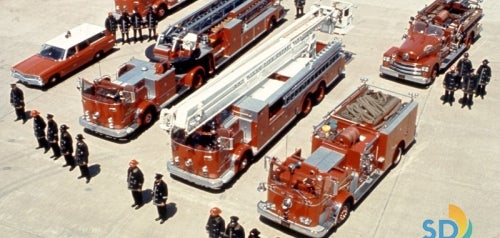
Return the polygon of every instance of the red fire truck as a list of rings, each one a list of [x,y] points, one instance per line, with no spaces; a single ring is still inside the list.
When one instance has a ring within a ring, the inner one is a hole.
[[[118,17],[122,12],[126,12],[132,15],[134,9],[137,9],[138,13],[140,13],[143,17],[147,15],[149,8],[152,8],[154,13],[156,13],[158,19],[162,19],[166,17],[168,10],[188,1],[189,0],[115,0],[115,13]]]
[[[340,40],[335,39],[329,42],[316,41],[315,30],[333,33],[335,26],[332,16],[336,16],[337,10],[329,6],[314,6],[311,11],[256,49],[242,58],[238,64],[234,64],[204,86],[204,90],[195,92],[173,108],[162,110],[160,117],[160,126],[169,132],[171,137],[172,158],[167,164],[168,171],[174,176],[211,189],[220,189],[238,173],[245,171],[263,148],[299,115],[307,115],[314,104],[322,100],[328,87],[344,73],[345,59]]]
[[[233,57],[238,52],[265,33],[271,30],[275,24],[283,19],[285,11],[281,5],[275,5],[272,0],[254,0],[242,1],[217,0],[211,2],[172,26],[160,36],[160,42],[157,46],[160,52],[165,52],[168,56],[161,59],[158,64],[134,59],[119,67],[116,80],[108,75],[92,81],[81,80],[82,98],[84,115],[80,117],[79,123],[85,128],[93,132],[116,138],[125,138],[142,126],[149,126],[156,118],[160,110],[191,90],[198,89],[222,62]],[[121,100],[111,101],[109,97],[100,95],[101,87],[105,91],[113,91],[115,95],[123,94],[130,97],[124,100],[117,96]]]
[[[449,66],[478,38],[482,28],[480,22],[483,16],[483,10],[479,5],[480,1],[470,0],[435,0],[433,3],[423,8],[416,16],[410,19],[410,26],[407,33],[403,38],[405,39],[400,47],[392,47],[383,54],[383,60],[380,70],[380,75],[393,77],[399,80],[408,81],[424,85],[429,85],[433,83],[438,74],[444,70]]]
[[[403,96],[385,92],[378,88],[364,84],[353,93],[332,111],[328,113],[323,121],[313,128],[311,156],[302,158],[300,148],[282,162],[276,157],[271,158],[266,156],[266,162],[270,162],[268,182],[259,184],[258,191],[267,191],[267,201],[260,201],[257,206],[259,214],[271,221],[310,237],[323,237],[332,227],[342,225],[349,216],[352,207],[361,200],[384,174],[399,163],[403,153],[414,142],[416,127],[417,110],[418,104],[411,98],[403,101]]]

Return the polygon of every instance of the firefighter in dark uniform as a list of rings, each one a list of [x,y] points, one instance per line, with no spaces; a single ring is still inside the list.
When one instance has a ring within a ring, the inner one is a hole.
[[[245,238],[245,234],[244,229],[238,222],[239,218],[235,216],[232,216],[231,215],[229,224],[227,226],[225,233],[227,238]]]
[[[11,105],[15,108],[16,115],[17,117],[15,121],[21,120],[22,119],[23,120],[23,124],[27,121],[27,117],[25,113],[24,95],[22,90],[21,89],[17,87],[16,83],[12,83],[11,86],[10,101]]]
[[[44,153],[45,153],[49,152],[50,146],[46,138],[45,130],[46,126],[46,124],[44,120],[40,115],[40,113],[36,110],[32,110],[31,112],[31,116],[33,119],[33,125],[35,137],[37,138],[38,146],[36,149],[40,149],[43,148],[45,149]]]
[[[294,1],[296,8],[296,18],[298,18],[305,14],[304,13],[305,0],[294,0]]]
[[[162,179],[163,175],[158,173],[155,175],[155,179],[153,189],[153,204],[157,206],[157,209],[159,217],[156,218],[155,221],[161,220],[159,224],[163,224],[167,219],[167,208],[166,203],[168,196],[168,189],[167,185]]]
[[[122,44],[126,43],[124,42],[130,43],[129,36],[129,30],[131,23],[128,13],[124,10],[122,14],[118,20],[118,22],[122,36]],[[126,35],[126,39],[125,41],[125,37]]]
[[[51,114],[47,114],[47,139],[53,152],[53,155],[49,158],[54,158],[54,160],[56,160],[60,157],[62,156],[60,148],[58,142],[59,139],[58,134],[58,126],[54,119],[52,118],[55,117]]]
[[[141,43],[143,40],[142,35],[142,31],[143,21],[142,16],[138,13],[137,9],[134,9],[131,18],[130,18],[133,29],[134,39],[134,43],[138,42],[137,41],[137,31],[139,34],[139,38]]]
[[[131,207],[135,207],[135,209],[138,209],[143,206],[142,188],[144,181],[144,177],[142,171],[137,167],[138,163],[136,160],[131,160],[129,163],[129,167],[127,173],[127,177],[128,189],[131,190],[132,195],[134,200],[134,202]]]
[[[465,52],[463,58],[458,61],[457,66],[457,70],[459,77],[457,77],[457,80],[456,85],[461,85],[461,84],[464,79],[464,77],[470,73],[473,67],[471,61],[468,59],[469,55],[467,52]]]
[[[476,97],[480,95],[483,99],[486,94],[486,89],[485,91],[486,84],[487,86],[490,81],[491,75],[491,70],[490,66],[488,66],[489,61],[486,59],[484,59],[481,66],[480,66],[476,72],[476,74],[478,78],[478,84],[476,92]]]
[[[113,15],[111,11],[110,13],[109,11],[108,16],[105,21],[105,27],[111,34],[116,35],[117,25],[117,21]]]
[[[254,228],[250,231],[250,233],[248,237],[249,238],[260,238],[260,231],[258,229]]]
[[[454,91],[458,89],[458,85],[456,85],[456,78],[459,77],[455,67],[453,65],[445,75],[445,77],[443,81],[443,86],[445,89],[445,94],[443,98],[443,104],[449,102],[451,106],[454,100],[455,100],[454,95]]]
[[[464,93],[462,100],[462,109],[466,104],[470,110],[473,103],[473,95],[476,89],[477,85],[477,80],[478,78],[473,69],[472,70],[469,74],[464,75],[463,83],[462,84],[462,89]]]
[[[71,166],[69,170],[70,171],[72,171],[76,166],[75,159],[73,156],[73,141],[71,136],[69,132],[67,130],[70,128],[66,125],[64,124],[60,126],[60,133],[61,131],[60,140],[60,145],[61,151],[64,157],[66,162],[67,163],[62,166],[64,167]]]
[[[221,209],[217,207],[213,207],[210,211],[210,215],[206,225],[206,230],[209,234],[209,238],[217,238],[222,237],[224,236],[225,228],[225,223],[224,219],[220,216],[221,210]]]
[[[77,141],[76,146],[75,161],[78,166],[79,166],[81,173],[81,175],[77,178],[80,179],[85,177],[86,179],[86,183],[89,183],[91,178],[90,173],[88,167],[88,162],[89,152],[87,144],[83,141],[84,138],[82,134],[77,134],[76,139]]]
[[[158,22],[156,14],[153,12],[153,8],[151,7],[150,7],[146,16],[146,22],[148,29],[148,41],[152,40],[153,38],[156,39],[156,29]],[[152,34],[153,32],[153,36]]]

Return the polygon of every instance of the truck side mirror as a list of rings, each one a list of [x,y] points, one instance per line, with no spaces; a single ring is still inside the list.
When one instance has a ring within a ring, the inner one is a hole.
[[[260,182],[257,188],[257,191],[260,192],[265,192],[267,190],[266,187],[266,183],[264,182]]]
[[[79,76],[76,81],[76,86],[77,90],[81,91],[81,86],[82,80]]]

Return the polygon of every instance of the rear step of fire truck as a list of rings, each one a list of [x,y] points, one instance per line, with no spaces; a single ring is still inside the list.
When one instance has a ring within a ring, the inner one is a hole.
[[[323,32],[332,33],[335,27],[335,17],[337,10],[330,6],[314,6],[309,12],[255,50],[247,54],[238,62],[231,66],[205,85],[203,90],[194,93],[175,106],[169,109],[163,109],[160,114],[160,127],[168,132],[174,127],[184,128],[186,133],[190,134],[208,121],[215,115],[256,87],[260,86],[272,72],[276,71],[289,61],[305,54],[309,54],[314,49],[315,39],[314,31],[318,29]],[[341,42],[337,40],[334,44],[330,44],[326,47],[336,47],[341,50]]]

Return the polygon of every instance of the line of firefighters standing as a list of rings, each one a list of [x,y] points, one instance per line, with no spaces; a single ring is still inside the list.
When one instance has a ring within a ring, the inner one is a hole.
[[[474,71],[472,63],[469,59],[469,55],[466,51],[463,58],[458,61],[456,67],[454,66],[450,67],[450,71],[447,72],[443,81],[443,86],[445,89],[445,93],[442,98],[444,104],[449,103],[451,106],[454,101],[454,92],[459,89],[463,90],[463,96],[458,102],[462,104],[462,108],[466,106],[470,109],[473,103],[473,97],[474,93],[482,98],[486,95],[486,87],[489,83],[491,78],[491,69],[488,65],[489,61],[485,58],[482,62],[482,65],[478,67],[477,71]]]
[[[118,19],[114,16],[112,12],[109,12],[107,17],[105,21],[105,28],[109,31],[115,36],[118,28],[121,32],[122,38],[122,45],[126,42],[130,45],[129,30],[131,26],[133,30],[134,42],[135,43],[139,40],[143,43],[143,39],[142,28],[148,28],[148,41],[155,39],[156,41],[156,28],[158,24],[158,19],[152,7],[150,7],[144,19],[135,7],[131,16],[124,10]]]

